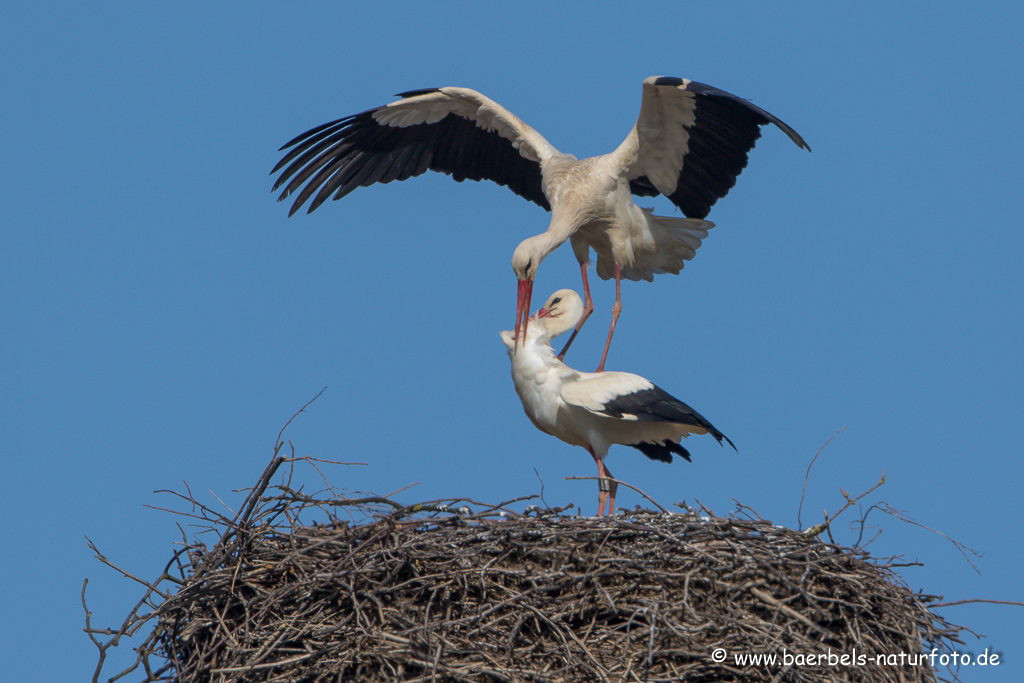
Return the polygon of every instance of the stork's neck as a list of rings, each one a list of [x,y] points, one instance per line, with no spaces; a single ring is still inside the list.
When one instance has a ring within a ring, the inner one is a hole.
[[[553,217],[551,223],[546,231],[526,239],[521,244],[521,248],[526,247],[536,259],[536,267],[549,254],[558,248],[572,233],[563,226],[563,222],[557,220]]]
[[[513,363],[523,363],[535,366],[540,365],[551,367],[565,367],[563,363],[557,359],[553,348],[550,343],[550,338],[542,323],[534,319],[529,326],[527,337],[518,350],[514,354]]]

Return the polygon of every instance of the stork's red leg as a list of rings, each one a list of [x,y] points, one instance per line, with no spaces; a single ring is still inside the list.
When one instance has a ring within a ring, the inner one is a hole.
[[[617,485],[611,472],[607,469],[602,460],[601,465],[604,469],[604,476],[608,478],[606,480],[609,484],[609,502],[608,515],[614,515],[615,507],[615,503],[617,492]]]
[[[587,271],[588,263],[581,263],[581,271],[585,297],[583,313],[572,334],[560,353],[557,357],[559,361],[563,360],[564,356],[576,337],[583,325],[590,316],[593,311],[593,305],[588,280]]]
[[[598,516],[604,516],[605,504],[609,503],[608,512],[609,515],[614,514],[615,504],[615,499],[617,491],[617,483],[612,480],[612,476],[610,472],[604,464],[602,459],[597,457],[593,450],[588,447],[588,449],[598,466],[599,480],[599,499]]]
[[[599,365],[596,372],[603,372],[606,359],[618,318],[622,308],[621,301],[621,277],[619,265],[616,263],[615,270],[616,298],[612,310],[612,319],[604,351]]]
[[[587,448],[597,464],[599,476],[599,499],[598,516],[603,516],[606,502],[608,497],[608,491],[606,487],[607,482],[604,478],[604,467],[601,459],[598,458],[592,449],[589,447]]]

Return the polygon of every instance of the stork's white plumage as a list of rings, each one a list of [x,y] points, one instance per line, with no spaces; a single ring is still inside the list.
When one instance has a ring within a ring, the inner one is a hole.
[[[567,443],[587,449],[597,463],[601,480],[598,514],[602,516],[607,502],[609,515],[614,512],[616,485],[603,461],[612,443],[633,446],[652,459],[671,462],[673,453],[690,461],[690,454],[679,442],[691,434],[710,434],[719,442],[733,443],[697,412],[641,376],[622,372],[585,373],[573,370],[555,356],[549,340],[573,328],[583,314],[584,305],[576,291],[565,289],[554,293],[532,319],[533,323],[518,344],[512,331],[500,333],[511,357],[513,382],[527,415],[537,428]]]
[[[309,213],[330,197],[339,199],[358,187],[406,179],[432,170],[452,175],[455,180],[491,180],[553,212],[547,231],[523,241],[514,251],[512,265],[519,282],[515,336],[526,326],[534,278],[542,259],[568,239],[580,264],[586,298],[576,333],[593,310],[587,275],[591,248],[597,255],[596,271],[602,279],[616,279],[616,297],[608,338],[598,371],[602,370],[621,307],[620,278],[652,280],[655,273],[678,273],[695,252],[713,224],[703,220],[717,200],[726,195],[743,169],[763,125],[775,124],[800,147],[810,150],[803,138],[782,121],[748,101],[716,88],[681,78],[651,77],[644,80],[639,119],[624,141],[611,154],[583,159],[559,152],[540,134],[503,107],[475,90],[456,87],[416,90],[399,94],[403,99],[311,129],[280,148],[291,149],[270,173],[282,172],[273,189],[283,188],[279,201],[298,191],[289,216],[311,198]],[[662,194],[679,207],[686,218],[656,216],[634,204],[631,195],[654,196]],[[563,356],[575,337],[575,332],[559,356]]]

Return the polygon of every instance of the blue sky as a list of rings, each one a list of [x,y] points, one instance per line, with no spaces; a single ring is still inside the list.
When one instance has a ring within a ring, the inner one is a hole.
[[[113,561],[142,577],[157,577],[180,537],[176,517],[147,507],[174,503],[154,490],[191,488],[204,502],[237,504],[268,462],[277,433],[290,416],[324,387],[328,389],[286,432],[299,454],[369,464],[328,471],[335,487],[384,493],[418,482],[398,497],[407,503],[459,495],[494,502],[541,491],[549,504],[596,508],[595,484],[562,479],[596,474],[589,455],[535,431],[520,408],[498,332],[513,325],[516,281],[509,264],[515,245],[547,227],[548,214],[501,187],[430,175],[366,189],[292,219],[270,190],[279,145],[316,124],[387,102],[403,90],[451,85],[476,88],[506,106],[562,150],[586,157],[615,149],[637,118],[642,78],[655,74],[692,78],[749,98],[795,127],[815,151],[800,151],[777,129],[766,129],[735,189],[711,211],[717,226],[682,275],[623,285],[623,311],[607,367],[642,374],[699,410],[738,445],[738,454],[705,438],[688,442],[694,462],[665,465],[618,446],[608,456],[611,470],[664,504],[698,500],[722,514],[739,501],[779,524],[794,526],[805,472],[814,453],[839,429],[812,469],[802,518],[806,526],[885,474],[888,483],[867,500],[884,501],[984,554],[974,569],[939,535],[873,512],[868,521],[884,531],[869,550],[924,563],[901,573],[912,588],[951,599],[1020,600],[1024,539],[1013,504],[1020,499],[1024,350],[1021,205],[1024,188],[1022,7],[1014,3],[929,3],[927,11],[890,3],[648,3],[639,14],[627,3],[414,4],[162,5],[127,3],[38,3],[0,8],[0,144],[3,222],[0,231],[1,434],[8,449],[0,571],[5,581],[0,642],[11,680],[81,680],[92,675],[97,653],[82,633],[81,584],[87,576],[94,625],[117,624],[139,595],[137,588],[92,558],[86,535]],[[1024,667],[1024,608],[968,604],[942,613],[988,637],[964,648],[1002,652],[1002,666],[961,671],[963,681],[1016,681]],[[615,288],[594,280],[596,313],[566,360],[588,371],[599,359]],[[534,304],[558,288],[580,286],[576,262],[567,246],[543,262]],[[125,649],[106,668],[110,676],[131,656]],[[853,542],[857,533],[840,523],[836,540]],[[672,214],[661,198],[639,202]],[[642,502],[623,491],[624,508]]]

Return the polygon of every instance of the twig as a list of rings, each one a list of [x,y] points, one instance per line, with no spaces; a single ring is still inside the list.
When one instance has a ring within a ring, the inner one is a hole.
[[[638,488],[626,482],[609,477],[605,477],[606,480],[626,487],[638,493],[654,505],[663,513],[669,514],[669,511],[663,507],[647,494]],[[571,476],[569,477],[564,477],[565,480],[599,480],[603,478],[599,477],[585,477]]]
[[[886,479],[884,470],[879,482],[869,489],[855,498],[851,498],[845,490],[840,489],[840,492],[847,501],[845,505],[836,513],[830,517],[826,515],[826,521],[822,524],[820,524],[803,531],[804,535],[809,538],[818,536],[825,531],[830,528],[832,522],[847,509],[866,496],[884,484]]]
[[[546,508],[550,507],[546,502],[544,498],[544,484],[543,480],[536,467],[534,467],[533,470],[540,484],[540,491],[539,498]]]
[[[915,521],[906,516],[903,512],[898,510],[887,503],[882,502],[877,505],[878,509],[902,521],[922,528],[937,534],[950,541],[960,552],[971,567],[980,575],[978,568],[972,563],[965,550],[978,558],[984,557],[981,554],[962,543],[937,530]]]
[[[420,484],[418,480],[417,482],[411,483],[383,496],[383,498],[390,498],[399,493],[416,486]]]
[[[801,495],[800,503],[798,509],[798,529],[802,529],[801,515],[807,487],[810,471],[819,455],[821,454],[825,447],[845,429],[845,427],[840,429],[836,432],[821,446],[813,457],[809,464],[806,472]]]
[[[326,391],[326,385],[323,389],[294,414],[288,420],[281,429],[275,441],[275,455],[282,445],[281,438],[288,427],[297,416],[302,413]]]
[[[933,603],[929,606],[932,608],[938,608],[966,604],[979,603],[1007,605],[1024,607],[1024,602],[1014,601],[1009,601],[989,599],[967,599],[963,600],[937,603]]]

